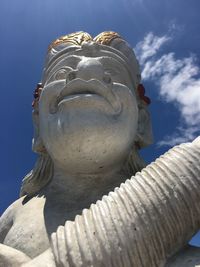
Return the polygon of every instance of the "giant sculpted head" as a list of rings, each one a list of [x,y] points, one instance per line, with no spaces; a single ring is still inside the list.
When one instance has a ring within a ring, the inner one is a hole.
[[[188,241],[200,227],[200,204],[199,186],[200,169],[199,140],[176,147],[136,174],[135,173],[143,168],[144,164],[138,153],[140,148],[149,145],[152,141],[151,125],[148,110],[149,99],[145,94],[144,88],[140,83],[140,73],[137,61],[132,49],[116,32],[104,32],[94,38],[82,31],[62,37],[51,44],[48,51],[42,81],[37,87],[34,95],[33,110],[34,134],[33,149],[39,156],[34,168],[23,180],[21,195],[27,195],[12,204],[0,219],[0,266],[21,266],[21,262],[27,262],[26,266],[41,266],[41,262],[51,266],[184,266],[181,262],[176,265],[166,265],[170,257],[185,247]],[[194,266],[191,260],[195,251],[188,250],[190,264],[185,266]],[[184,261],[182,255],[178,260]],[[127,179],[134,175],[133,179]]]
[[[137,60],[131,47],[116,32],[104,32],[93,38],[88,33],[78,32],[59,38],[49,46],[41,84],[39,84],[35,92],[35,99],[33,103],[33,119],[35,131],[33,142],[33,149],[39,156],[34,169],[24,178],[21,193],[31,195],[35,193],[50,182],[55,168],[66,168],[69,172],[78,174],[103,173],[116,168],[126,169],[130,176],[143,167],[142,161],[138,155],[138,150],[152,142],[152,136],[151,125],[148,110],[149,98],[145,96],[143,87],[140,83],[140,72]]]

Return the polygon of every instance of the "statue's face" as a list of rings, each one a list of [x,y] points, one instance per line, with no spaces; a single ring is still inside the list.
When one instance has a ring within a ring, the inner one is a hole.
[[[82,51],[73,55],[66,57],[55,65],[49,75],[40,98],[39,105],[39,110],[40,134],[47,150],[56,165],[66,168],[69,172],[86,173],[102,172],[114,167],[119,166],[124,163],[132,148],[136,134],[138,118],[138,109],[135,95],[130,78],[126,69],[121,63],[112,57],[103,55],[102,57],[98,51],[98,56],[94,56],[94,51],[85,53],[84,48]]]

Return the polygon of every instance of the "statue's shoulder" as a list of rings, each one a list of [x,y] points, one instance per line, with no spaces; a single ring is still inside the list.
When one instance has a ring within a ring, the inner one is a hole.
[[[22,207],[23,203],[24,197],[21,197],[11,204],[4,212],[0,218],[0,243],[2,243],[4,239],[11,227],[12,227],[15,216],[17,211]]]

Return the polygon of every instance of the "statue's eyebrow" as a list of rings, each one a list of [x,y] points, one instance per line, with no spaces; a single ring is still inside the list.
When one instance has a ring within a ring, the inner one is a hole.
[[[51,70],[54,69],[55,65],[57,67],[61,65],[65,66],[69,66],[73,68],[75,68],[77,64],[78,64],[81,59],[80,56],[75,55],[71,55],[67,57],[63,57],[63,58],[61,57],[57,59],[54,63],[55,64],[52,64],[50,68]],[[63,64],[64,63],[66,64]]]
[[[71,55],[67,57],[61,57],[56,60],[50,67],[50,68],[45,71],[46,72],[45,77],[45,83],[47,79],[48,80],[47,76],[48,77],[52,76],[53,73],[58,70],[62,68],[68,67],[68,66],[74,69],[75,69],[77,65],[80,61],[81,60],[80,56],[72,55]]]
[[[126,72],[126,69],[124,65],[119,62],[115,59],[111,57],[103,56],[99,58],[100,61],[103,65],[110,66],[116,70],[120,71],[119,72],[121,71],[121,67],[123,67],[123,68]],[[113,65],[111,64],[114,63]]]

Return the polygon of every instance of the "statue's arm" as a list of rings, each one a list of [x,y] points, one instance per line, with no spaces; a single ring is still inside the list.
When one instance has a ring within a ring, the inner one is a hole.
[[[14,207],[12,204],[11,206],[9,206],[0,218],[0,243],[4,243],[3,242],[7,234],[11,228],[13,224]]]
[[[22,265],[24,263],[31,260],[27,255],[20,251],[4,244],[3,243],[7,235],[13,224],[13,219],[15,215],[15,210],[17,209],[15,208],[19,206],[19,201],[16,201],[6,209],[6,210],[0,218],[0,266],[11,267],[18,267]]]
[[[11,204],[4,212],[0,217],[0,243],[3,243],[7,235],[13,224],[14,219],[16,214],[16,211],[20,209],[22,205],[22,200],[23,202],[24,197],[22,197]]]

